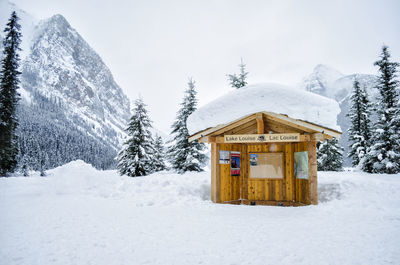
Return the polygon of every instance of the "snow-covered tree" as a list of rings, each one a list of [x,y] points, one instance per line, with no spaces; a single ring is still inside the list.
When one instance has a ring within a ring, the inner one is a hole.
[[[17,90],[19,87],[19,77],[20,73],[18,70],[20,57],[18,53],[20,50],[21,37],[22,37],[20,24],[18,22],[19,19],[15,11],[13,11],[4,30],[5,36],[3,42],[3,58],[1,62],[0,79],[0,176],[4,176],[15,171],[17,165],[18,145],[16,131],[18,123],[16,112],[19,96]]]
[[[204,155],[205,145],[197,141],[190,142],[188,141],[189,133],[187,127],[187,117],[195,111],[197,103],[195,87],[195,82],[191,79],[189,79],[188,88],[185,92],[184,98],[180,109],[177,113],[176,119],[172,126],[172,130],[171,134],[173,137],[172,145],[168,149],[168,156],[173,169],[179,173],[183,173],[187,171],[202,171],[202,167],[208,158]]]
[[[229,74],[228,77],[229,85],[230,83],[231,87],[238,89],[247,85],[247,81],[246,81],[248,73],[245,69],[246,65],[244,63],[242,59],[241,58],[241,63],[239,64],[240,72],[237,76],[237,74]]]
[[[155,134],[153,147],[154,149],[154,153],[152,157],[153,163],[153,170],[156,172],[164,170],[167,168],[165,162],[165,151],[163,141],[161,137],[162,136],[156,135]]]
[[[334,138],[331,140],[326,139],[324,142],[320,143],[317,152],[317,156],[318,170],[321,171],[338,171],[342,170],[343,160],[343,149],[338,143],[338,139]]]
[[[25,177],[29,176],[29,170],[27,160],[24,156],[21,163],[22,164],[21,168],[21,172]]]
[[[369,142],[371,138],[370,118],[371,112],[371,104],[369,101],[367,92],[365,87],[362,89],[358,80],[355,80],[353,86],[353,90],[350,98],[351,102],[351,106],[348,114],[347,115],[350,119],[350,126],[348,130],[350,144],[349,148],[350,150],[348,156],[352,158],[352,166],[358,166],[361,160],[365,155],[369,146]]]
[[[380,59],[373,64],[378,66],[380,74],[377,85],[379,93],[378,101],[375,107],[378,119],[374,125],[374,127],[371,146],[362,162],[362,169],[368,172],[379,173],[387,173],[392,174],[400,172],[400,151],[399,142],[400,122],[398,122],[400,112],[399,107],[399,83],[396,79],[397,75],[396,74],[399,63],[390,61],[390,54],[387,46],[383,46]]]
[[[130,119],[127,129],[128,138],[117,157],[118,162],[117,167],[121,175],[127,175],[132,177],[149,175],[153,170],[153,164],[152,155],[154,152],[152,144],[153,141],[150,130],[151,126],[151,121],[148,116],[146,106],[141,98],[139,98],[134,103],[133,115]]]

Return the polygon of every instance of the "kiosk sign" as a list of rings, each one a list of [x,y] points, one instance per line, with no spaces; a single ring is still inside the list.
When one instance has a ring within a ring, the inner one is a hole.
[[[273,142],[299,142],[300,140],[300,134],[298,133],[286,133],[284,134],[259,134],[237,135],[225,135],[224,138],[224,142],[227,143],[252,143]]]

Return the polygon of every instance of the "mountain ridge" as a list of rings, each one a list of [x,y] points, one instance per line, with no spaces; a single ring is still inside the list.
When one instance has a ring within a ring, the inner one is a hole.
[[[15,10],[20,17],[22,36],[22,46],[20,66],[20,88],[21,100],[18,108],[19,124],[18,129],[20,154],[18,158],[21,164],[27,164],[29,168],[36,170],[52,168],[77,159],[81,159],[100,169],[114,168],[115,164],[115,158],[124,140],[127,122],[130,116],[130,101],[116,82],[110,70],[99,55],[69,23],[60,13],[40,21],[34,18],[28,13],[20,9],[16,5],[6,1],[0,1],[2,21],[5,25],[11,12]]]

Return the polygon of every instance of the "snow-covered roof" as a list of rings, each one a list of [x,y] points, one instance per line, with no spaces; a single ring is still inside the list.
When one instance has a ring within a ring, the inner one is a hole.
[[[242,117],[258,112],[264,112],[264,111],[288,115],[289,117],[317,124],[340,132],[340,128],[337,124],[337,116],[340,111],[339,104],[334,100],[309,92],[274,83],[263,83],[248,86],[233,90],[227,94],[205,105],[197,110],[188,117],[187,124],[188,130],[191,135],[203,130],[233,121]]]

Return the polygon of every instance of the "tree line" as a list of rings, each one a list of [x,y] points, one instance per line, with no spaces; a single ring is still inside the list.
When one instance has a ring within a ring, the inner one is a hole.
[[[133,113],[126,130],[128,137],[117,157],[118,162],[117,167],[121,175],[136,176],[143,176],[169,168],[181,174],[188,171],[202,171],[205,164],[208,158],[204,153],[206,149],[205,144],[196,141],[188,142],[189,132],[187,126],[187,118],[196,110],[197,104],[195,82],[191,77],[188,82],[188,86],[185,91],[181,107],[176,114],[176,118],[171,127],[172,129],[171,133],[172,139],[167,144],[167,148],[163,145],[162,138],[156,135],[154,139],[149,129],[152,127],[145,104],[141,98],[137,99],[134,103]],[[239,65],[240,73],[227,75],[229,83],[232,87],[238,89],[247,85],[247,77],[248,73],[245,69],[246,66],[242,59]],[[166,166],[169,162],[169,167]]]
[[[197,141],[188,142],[189,133],[187,127],[187,119],[196,109],[197,101],[196,97],[195,82],[191,77],[188,83],[188,87],[185,91],[183,101],[180,108],[177,113],[176,118],[172,126],[171,136],[173,137],[166,149],[164,146],[161,137],[156,135],[153,139],[150,130],[151,126],[151,121],[146,110],[146,106],[141,98],[137,99],[134,103],[133,114],[126,130],[128,137],[122,149],[119,153],[117,158],[118,162],[117,167],[121,175],[136,176],[143,176],[155,172],[167,169],[166,162],[168,161],[171,169],[179,173],[183,173],[187,171],[201,171],[207,161],[207,157],[204,152],[206,148],[204,144]]]
[[[205,153],[205,145],[196,141],[188,142],[187,118],[196,110],[197,103],[195,85],[195,81],[190,77],[181,105],[171,129],[172,140],[167,143],[166,148],[160,135],[151,135],[152,122],[148,115],[143,99],[139,98],[134,103],[134,109],[126,130],[128,136],[120,152],[116,155],[115,151],[108,149],[105,143],[98,142],[94,143],[91,136],[81,134],[77,131],[68,131],[69,124],[58,123],[51,129],[42,126],[46,121],[39,122],[47,115],[35,115],[44,111],[56,115],[60,115],[56,104],[51,104],[51,100],[43,98],[40,100],[40,108],[18,110],[19,92],[19,53],[22,34],[17,15],[13,11],[4,31],[6,35],[3,41],[3,58],[1,62],[0,83],[0,176],[4,176],[15,171],[18,165],[26,175],[28,168],[41,171],[43,175],[45,169],[57,166],[76,159],[82,159],[101,169],[113,167],[115,155],[117,159],[117,167],[120,173],[132,176],[142,176],[170,168],[181,174],[187,171],[201,171],[207,160]],[[364,171],[372,173],[400,173],[400,106],[399,83],[396,79],[399,63],[390,61],[391,56],[387,46],[383,46],[380,58],[373,64],[379,68],[379,77],[376,86],[379,96],[376,104],[372,104],[365,87],[361,87],[357,79],[354,80],[351,96],[351,106],[348,114],[351,124],[348,130],[351,144],[348,156],[352,158],[352,165]],[[343,163],[343,149],[335,138],[318,144],[318,170],[341,170]],[[230,86],[237,89],[247,85],[247,75],[246,66],[241,59],[239,74],[231,74],[227,75]],[[45,137],[50,134],[58,136],[48,141],[45,148],[36,140],[38,135]],[[19,122],[23,124],[24,131],[18,129]],[[371,122],[371,116],[376,116],[376,122]],[[23,118],[18,121],[18,116]]]

